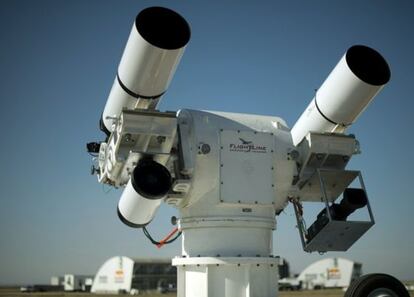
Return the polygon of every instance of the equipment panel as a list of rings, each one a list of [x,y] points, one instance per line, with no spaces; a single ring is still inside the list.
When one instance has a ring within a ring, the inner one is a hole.
[[[226,130],[220,132],[220,200],[222,203],[255,205],[271,205],[274,201],[274,166],[273,162],[274,142],[274,135],[267,133],[252,131],[232,131]]]

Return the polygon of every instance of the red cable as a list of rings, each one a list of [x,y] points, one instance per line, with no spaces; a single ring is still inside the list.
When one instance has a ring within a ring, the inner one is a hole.
[[[166,237],[159,242],[159,244],[155,245],[158,247],[156,248],[161,248],[165,243],[167,241],[178,231],[178,227],[175,227]]]

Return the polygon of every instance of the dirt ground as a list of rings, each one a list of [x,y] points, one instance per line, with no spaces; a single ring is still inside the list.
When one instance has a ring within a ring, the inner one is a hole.
[[[17,290],[0,290],[0,297],[62,297],[118,297],[123,295],[102,295],[86,293],[66,293],[62,292],[38,293],[22,293]],[[309,296],[338,297],[342,297],[344,293],[339,290],[324,290],[322,291],[312,291],[290,292],[280,292],[278,297],[302,297]],[[153,297],[176,297],[176,293],[172,294],[144,294],[138,296]]]
[[[22,293],[17,290],[8,290],[0,289],[0,297],[63,297],[118,297],[124,295],[104,295],[85,293],[66,293],[62,292],[38,293]],[[289,292],[280,292],[278,297],[301,297],[310,296],[317,297],[315,296],[326,297],[342,297],[344,294],[344,292],[340,290],[320,290],[316,291],[311,291]],[[176,294],[170,294],[144,294],[138,296],[153,297],[176,297]],[[409,296],[414,297],[412,290]]]

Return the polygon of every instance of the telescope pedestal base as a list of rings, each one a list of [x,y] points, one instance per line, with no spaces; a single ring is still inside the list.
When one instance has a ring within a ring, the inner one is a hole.
[[[189,257],[185,258],[174,258],[172,264],[177,267],[178,278],[177,285],[177,297],[276,297],[278,292],[278,270],[279,258],[247,257]]]

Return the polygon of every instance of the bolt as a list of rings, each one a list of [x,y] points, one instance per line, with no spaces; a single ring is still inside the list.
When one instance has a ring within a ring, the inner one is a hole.
[[[160,144],[164,142],[165,142],[166,138],[165,136],[157,136],[157,138],[156,138],[158,143]]]
[[[126,142],[130,142],[132,139],[132,138],[131,134],[127,133],[126,135],[125,133],[125,140]]]
[[[202,145],[201,143],[200,149],[199,147],[201,153],[204,154],[208,154],[211,150],[211,149],[210,145],[203,143]]]
[[[287,159],[289,159],[292,158],[290,159],[297,160],[299,157],[299,152],[296,150],[291,150],[288,154],[289,157],[291,157]]]

